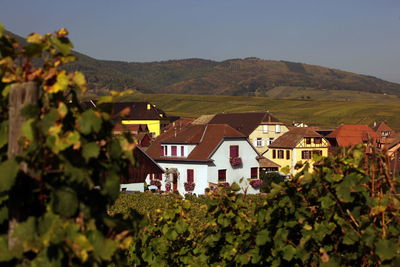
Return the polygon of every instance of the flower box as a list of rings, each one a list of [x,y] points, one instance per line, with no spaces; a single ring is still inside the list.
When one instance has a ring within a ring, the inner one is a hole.
[[[254,179],[250,180],[250,185],[255,189],[259,189],[263,183],[263,180],[259,179]]]
[[[230,186],[231,185],[227,182],[221,182],[217,185],[224,188],[229,188]]]
[[[230,159],[230,163],[232,167],[242,166],[240,165],[242,165],[242,161],[240,157],[231,157]]]
[[[156,186],[160,189],[161,185],[161,181],[159,180],[151,180],[150,184]]]
[[[185,182],[184,185],[185,191],[193,191],[195,187],[195,183],[193,183]]]

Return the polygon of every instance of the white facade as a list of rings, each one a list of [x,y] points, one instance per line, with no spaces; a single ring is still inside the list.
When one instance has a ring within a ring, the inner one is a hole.
[[[193,170],[195,187],[193,193],[197,194],[204,194],[206,188],[207,188],[212,184],[218,184],[218,170],[226,170],[226,180],[231,186],[234,182],[238,183],[242,190],[250,194],[259,192],[259,190],[255,190],[249,185],[248,180],[251,176],[251,168],[258,168],[259,164],[257,158],[259,155],[246,139],[224,139],[215,150],[210,157],[214,161],[210,162],[189,162],[177,160],[169,162],[163,161],[158,161],[159,165],[166,170],[176,168],[178,174],[177,177],[177,190],[182,194],[189,193],[185,191],[184,184],[187,180],[187,169]],[[242,165],[237,167],[232,167],[230,163],[230,146],[234,145],[239,146],[239,156],[242,161]],[[173,190],[173,178],[171,174],[164,174],[163,177],[161,190],[165,190],[165,184],[167,176],[168,175],[171,183],[171,190]],[[170,150],[170,144],[168,144],[168,150]],[[190,146],[190,151],[194,149]],[[178,153],[180,149],[178,144]],[[150,180],[147,181],[149,185]]]

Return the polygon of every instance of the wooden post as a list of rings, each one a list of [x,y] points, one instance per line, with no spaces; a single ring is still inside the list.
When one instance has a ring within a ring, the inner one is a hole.
[[[9,125],[8,148],[8,157],[9,159],[14,157],[23,151],[23,147],[19,145],[18,141],[22,135],[21,129],[25,119],[21,114],[21,110],[28,104],[38,104],[39,92],[36,83],[32,82],[27,82],[25,83],[13,84],[10,89],[9,96]],[[9,194],[9,218],[8,241],[8,245],[11,250],[21,242],[18,238],[12,236],[17,222],[24,220],[28,215],[27,207],[25,207],[20,198],[25,194],[24,190],[30,190],[23,180],[20,185]],[[28,170],[26,163],[21,163],[20,167],[26,174]]]
[[[25,120],[21,115],[21,111],[26,105],[31,104],[37,104],[39,96],[38,89],[35,82],[25,82],[27,83],[12,84],[9,94],[9,127],[8,150],[8,158],[11,158],[22,152],[22,147],[17,143],[21,136],[21,129],[23,124]]]

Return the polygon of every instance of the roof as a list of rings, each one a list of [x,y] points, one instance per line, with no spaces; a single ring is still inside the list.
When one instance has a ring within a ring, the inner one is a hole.
[[[139,132],[147,132],[149,131],[147,125],[148,124],[116,124],[113,129],[114,132],[122,132],[126,131],[138,133]]]
[[[263,167],[266,168],[272,168],[274,167],[278,168],[282,167],[278,164],[269,159],[265,158],[261,158],[259,161],[259,166],[263,168]]]
[[[210,114],[212,115],[202,115],[193,121],[192,124],[207,124],[214,118],[215,114]]]
[[[347,146],[359,144],[362,144],[372,138],[375,140],[379,138],[379,135],[371,128],[367,125],[358,125],[348,124],[344,124],[340,126],[334,131],[325,137],[328,138],[335,138],[339,146]]]
[[[246,136],[226,124],[208,124],[204,125],[189,125],[179,132],[171,130],[160,135],[147,151],[150,156],[157,160],[167,160],[190,161],[211,161],[211,157],[213,153],[218,147],[222,141],[226,139],[237,138],[247,140]],[[189,157],[169,157],[161,156],[161,144],[196,144],[196,146],[188,156]]]
[[[164,132],[169,130],[170,129],[175,128],[179,130],[180,130],[186,126],[187,125],[191,124],[194,120],[193,118],[181,118],[177,120],[170,123],[165,127],[163,129]]]
[[[391,129],[385,122],[381,122],[377,124],[371,128],[380,135],[382,131],[388,131],[392,133],[394,133],[393,129]]]
[[[276,118],[267,112],[251,112],[249,113],[230,113],[216,114],[209,122],[209,124],[226,124],[248,136],[260,125],[270,123],[279,124],[283,124]]]
[[[154,105],[148,102],[110,102],[106,103],[102,103],[111,114],[113,118],[120,116],[125,120],[153,120],[168,119],[164,111],[158,108]],[[85,109],[96,109],[96,101],[89,101],[81,102],[81,106]]]
[[[307,127],[296,127],[285,133],[281,136],[276,139],[270,146],[269,144],[269,148],[293,148],[297,146],[297,145],[303,138],[308,137],[318,137],[322,138],[323,136],[317,133],[313,128]]]

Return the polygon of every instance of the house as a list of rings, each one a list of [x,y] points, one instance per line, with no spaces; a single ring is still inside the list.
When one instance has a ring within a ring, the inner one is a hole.
[[[304,163],[307,162],[312,162],[312,155],[315,154],[327,157],[328,153],[329,142],[321,135],[314,130],[307,127],[296,127],[287,132],[275,140],[269,147],[269,150],[263,155],[268,159],[279,165],[283,168],[287,168],[288,172],[292,174],[296,173],[295,167],[298,162]]]
[[[151,177],[160,177],[165,172],[163,168],[158,164],[150,157],[137,145],[133,151],[134,155],[135,163],[134,165],[129,165],[127,170],[125,174],[121,178],[121,182],[120,187],[121,191],[125,191],[144,192],[144,185],[145,181]]]
[[[379,136],[379,140],[378,147],[387,149],[389,145],[390,145],[398,139],[398,135],[393,129],[389,127],[387,123],[383,122],[378,123],[374,122],[374,124],[372,128]]]
[[[113,129],[113,134],[118,135],[118,134],[122,134],[125,132],[129,132],[136,140],[139,146],[144,150],[148,147],[149,147],[153,139],[146,124],[116,124]]]
[[[206,188],[213,187],[220,183],[227,184],[238,183],[243,190],[247,190],[248,193],[255,193],[259,191],[252,188],[249,183],[248,178],[258,179],[258,161],[259,153],[249,142],[246,135],[225,124],[205,124],[195,125],[189,124],[179,132],[172,129],[160,135],[147,151],[150,156],[163,168],[167,171],[163,178],[148,182],[159,185],[162,190],[169,191],[176,191],[182,194],[189,193],[204,194]]]
[[[342,124],[335,130],[329,134],[325,137],[329,142],[332,148],[334,149],[338,147],[345,147],[360,144],[364,144],[371,143],[377,145],[379,142],[379,135],[371,128],[367,125]]]
[[[148,128],[150,133],[155,137],[159,135],[164,127],[165,127],[171,122],[179,118],[180,117],[167,117],[164,111],[158,108],[154,105],[148,102],[111,102],[107,103],[102,103],[101,105],[105,106],[111,114],[112,119],[115,120],[115,124],[120,123],[130,125],[142,124],[146,124]],[[86,109],[90,108],[95,109],[97,108],[96,101],[89,100],[91,101],[82,102],[81,106]]]
[[[288,128],[274,116],[267,112],[251,112],[247,113],[224,113],[206,117],[202,116],[193,123],[201,121],[211,124],[226,124],[247,136],[255,148],[261,153],[265,152],[270,144],[277,138],[289,130]]]
[[[399,177],[400,173],[400,137],[397,136],[394,141],[386,146],[388,158],[389,159],[390,169],[393,175]]]

